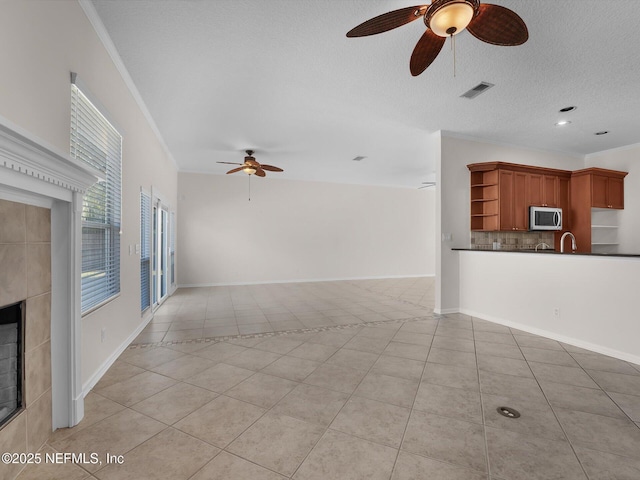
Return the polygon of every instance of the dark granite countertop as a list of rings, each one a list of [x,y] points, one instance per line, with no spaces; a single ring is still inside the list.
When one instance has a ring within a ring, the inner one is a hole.
[[[529,249],[508,250],[506,249],[494,250],[471,248],[451,248],[455,251],[472,251],[498,253],[514,253],[537,254],[573,255],[607,257],[621,257],[640,258],[640,254],[618,253],[613,254],[601,253],[582,253],[578,252],[574,253],[568,252],[562,253],[552,249],[539,250],[537,251]]]

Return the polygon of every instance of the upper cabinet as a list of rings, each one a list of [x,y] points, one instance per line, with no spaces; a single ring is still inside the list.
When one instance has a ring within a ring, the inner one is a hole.
[[[565,225],[568,221],[569,205],[569,181],[571,172],[567,171],[499,162],[488,162],[468,165],[471,175],[471,229],[483,231],[528,231],[528,216],[529,206],[562,207],[565,213]]]
[[[528,229],[527,214],[527,203],[526,190],[527,176],[524,172],[513,171],[505,169],[499,169],[499,231],[506,231],[510,230],[515,231],[519,230],[524,231]]]
[[[528,200],[531,205],[549,207],[559,207],[559,195],[560,181],[558,175],[537,173],[529,173],[527,176],[527,194]]]
[[[592,208],[609,209],[624,209],[624,179],[628,172],[615,171],[598,168],[589,168],[572,172],[571,183],[571,201],[572,231],[576,238],[579,252],[591,252],[594,245],[606,245],[599,239],[593,239],[592,234],[594,230],[592,223]],[[595,225],[597,231],[605,227],[609,232],[616,226],[608,224],[602,225]]]
[[[603,208],[624,209],[624,199],[623,178],[615,176],[596,174],[591,174],[591,207]]]
[[[587,205],[594,208],[624,209],[624,179],[628,172],[615,171],[598,168],[589,168],[573,172],[572,177],[572,181],[578,186],[576,201],[579,200],[582,205]]]

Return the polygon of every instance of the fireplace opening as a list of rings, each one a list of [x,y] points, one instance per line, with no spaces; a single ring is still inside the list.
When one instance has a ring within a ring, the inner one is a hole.
[[[25,301],[0,308],[0,428],[23,409],[24,361],[24,311]]]

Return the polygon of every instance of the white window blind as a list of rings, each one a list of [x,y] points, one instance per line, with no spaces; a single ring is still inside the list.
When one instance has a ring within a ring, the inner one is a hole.
[[[176,231],[175,212],[170,212],[170,249],[170,281],[171,285],[175,285],[175,251]]]
[[[120,292],[120,238],[121,206],[121,165],[122,137],[117,131],[75,84],[71,84],[71,139],[70,144],[71,156],[102,172],[103,178],[86,191],[84,198],[82,214],[82,266],[81,289],[81,309],[83,314],[97,307]]]
[[[141,246],[140,274],[141,298],[141,311],[143,312],[151,306],[151,223],[152,219],[151,208],[151,196],[141,191],[141,236],[140,240]]]

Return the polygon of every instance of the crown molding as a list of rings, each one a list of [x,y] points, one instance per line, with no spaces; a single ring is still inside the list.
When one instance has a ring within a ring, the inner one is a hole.
[[[133,80],[123,62],[113,42],[97,12],[93,4],[90,0],[78,0],[80,5],[93,28],[104,47],[111,58],[116,68],[151,128],[164,151],[176,169],[179,170],[178,164],[170,151],[161,134],[159,129],[142,98]]]

